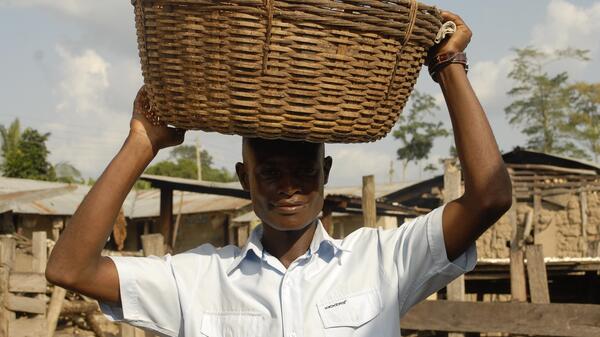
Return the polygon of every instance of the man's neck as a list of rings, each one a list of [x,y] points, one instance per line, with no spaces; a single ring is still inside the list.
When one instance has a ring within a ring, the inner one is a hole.
[[[316,220],[302,229],[293,231],[283,231],[277,230],[268,225],[263,225],[263,230],[262,245],[269,253],[278,259],[287,268],[296,259],[306,253],[310,246],[317,226],[318,221]]]

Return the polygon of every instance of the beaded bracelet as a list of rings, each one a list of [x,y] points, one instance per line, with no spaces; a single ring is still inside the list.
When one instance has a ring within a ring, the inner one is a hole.
[[[462,52],[456,52],[452,53],[446,53],[437,55],[430,60],[428,66],[430,75],[435,82],[438,82],[437,74],[446,66],[450,64],[455,63],[461,64],[465,67],[465,72],[468,72],[469,67],[466,55],[466,53]]]

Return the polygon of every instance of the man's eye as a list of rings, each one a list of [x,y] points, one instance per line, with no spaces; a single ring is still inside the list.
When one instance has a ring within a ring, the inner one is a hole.
[[[266,168],[262,170],[261,169],[260,174],[264,177],[275,177],[279,176],[279,170],[272,168]]]
[[[306,176],[313,176],[317,174],[318,173],[318,169],[314,168],[301,168],[298,173],[301,175]]]

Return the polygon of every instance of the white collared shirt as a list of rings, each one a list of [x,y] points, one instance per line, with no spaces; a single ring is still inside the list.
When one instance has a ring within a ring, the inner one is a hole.
[[[205,244],[184,253],[161,257],[112,257],[118,269],[122,305],[118,307],[101,302],[101,309],[110,319],[126,321],[133,325],[151,330],[165,336],[252,337],[312,337],[367,336],[400,337],[400,318],[412,306],[444,286],[458,276],[473,269],[476,263],[476,251],[474,243],[465,253],[451,263],[447,258],[442,231],[442,206],[395,229],[389,230],[360,228],[342,240],[332,239],[319,222],[308,251],[297,259],[286,269],[279,260],[264,250],[261,243],[262,227],[257,227],[252,233],[247,244],[241,249],[235,246],[218,248]]]

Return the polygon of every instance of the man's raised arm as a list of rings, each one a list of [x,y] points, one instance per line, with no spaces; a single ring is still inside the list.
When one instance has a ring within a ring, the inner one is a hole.
[[[123,146],[87,195],[69,222],[56,244],[49,259],[46,271],[46,278],[50,282],[102,301],[117,303],[120,301],[118,273],[114,264],[110,258],[100,256],[101,252],[112,230],[115,219],[128,193],[138,178],[157,153],[162,148],[179,144],[183,141],[184,135],[183,130],[152,125],[145,116],[145,112],[149,110],[145,89],[141,88],[135,100],[129,134]]]
[[[464,195],[446,205],[442,219],[445,244],[448,257],[451,261],[461,255],[479,236],[499,219],[510,207],[512,201],[511,182],[486,116],[467,78],[463,64],[451,63],[440,70],[437,74],[449,111],[453,127],[456,146],[464,176]],[[448,12],[442,12],[443,21],[454,21],[457,25],[457,31],[436,50],[436,54],[463,52],[471,38],[471,32],[460,17]]]

